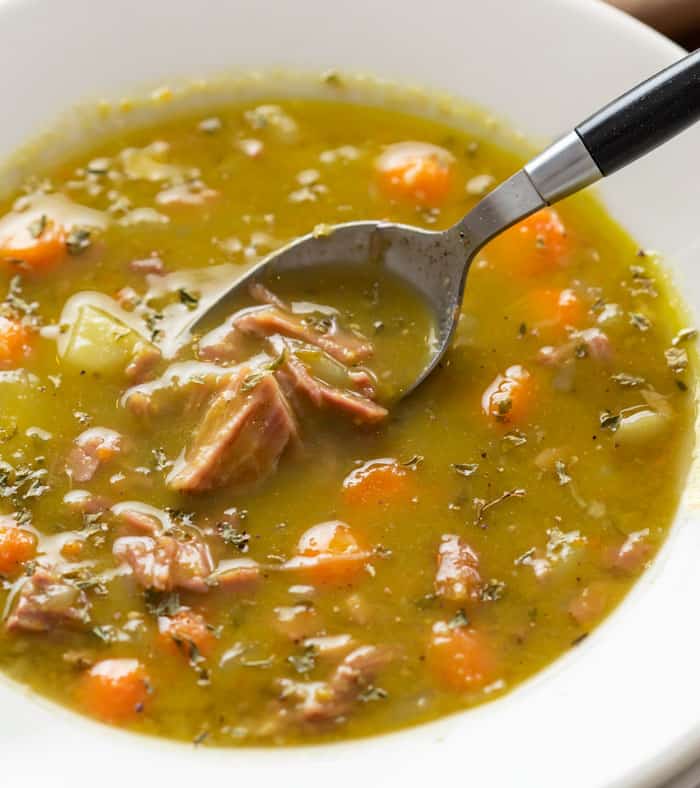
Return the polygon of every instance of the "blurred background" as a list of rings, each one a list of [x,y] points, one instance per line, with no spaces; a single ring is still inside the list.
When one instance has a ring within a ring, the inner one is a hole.
[[[608,0],[611,4],[637,17],[643,21],[676,41],[686,48],[690,50],[700,47],[700,0]]]

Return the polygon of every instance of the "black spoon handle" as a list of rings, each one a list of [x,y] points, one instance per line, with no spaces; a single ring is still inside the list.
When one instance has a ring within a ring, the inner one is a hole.
[[[656,148],[700,119],[700,48],[640,84],[610,103],[577,126],[575,130],[603,175],[607,176]]]

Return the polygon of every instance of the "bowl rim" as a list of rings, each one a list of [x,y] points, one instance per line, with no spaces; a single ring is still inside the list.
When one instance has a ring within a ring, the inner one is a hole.
[[[606,785],[623,785],[652,786],[692,764],[700,753],[700,718],[695,727],[649,758],[628,769],[621,781]],[[617,27],[638,38],[641,45],[652,48],[661,56],[670,59],[680,56],[684,50],[644,24],[599,0],[557,0],[559,4],[569,6],[572,12],[597,16],[604,25]],[[505,698],[465,712],[461,712],[420,726],[424,732],[435,731],[439,737],[447,720],[467,715],[473,718],[498,714],[492,710],[496,704],[501,704],[513,695],[527,693],[544,683],[549,682],[552,675],[563,670],[571,660],[581,661],[581,654],[589,653],[597,645],[589,639],[574,651],[564,654],[553,663],[509,692]],[[596,630],[597,635],[603,634],[618,623],[646,586],[654,580],[664,556],[672,549],[672,535],[688,524],[680,507],[676,518],[654,564],[634,586],[627,596]],[[366,739],[341,741],[335,743],[294,748],[295,755],[288,760],[300,760],[305,753],[317,753],[322,749],[331,760],[336,754],[345,754],[348,749],[357,750],[368,742],[373,747],[391,739],[405,737],[407,730],[398,730]],[[154,747],[160,752],[181,750],[188,745],[108,728],[112,736],[130,743],[141,741],[146,749]],[[106,732],[107,727],[22,688],[29,695],[36,698],[40,705],[49,705],[53,716],[67,720],[75,720],[102,732]],[[212,761],[242,753],[264,751],[269,758],[272,751],[284,761],[292,751],[255,747],[246,747],[242,749],[202,751],[203,756]],[[0,0],[0,18],[7,8],[25,6],[28,0]],[[2,684],[10,681],[2,676]]]

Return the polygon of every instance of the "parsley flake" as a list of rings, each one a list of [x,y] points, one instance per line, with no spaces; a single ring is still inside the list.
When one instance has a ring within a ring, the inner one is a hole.
[[[66,247],[69,254],[73,256],[79,255],[86,251],[91,245],[91,231],[84,228],[74,228],[69,234],[66,240]]]
[[[457,612],[448,623],[448,627],[451,629],[456,629],[468,627],[470,625],[470,621],[464,609],[460,608]]]

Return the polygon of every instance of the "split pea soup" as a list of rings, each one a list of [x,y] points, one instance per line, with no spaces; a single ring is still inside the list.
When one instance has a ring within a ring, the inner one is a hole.
[[[692,446],[694,378],[690,329],[655,257],[639,248],[590,197],[580,196],[530,217],[485,248],[472,266],[456,339],[440,368],[408,399],[395,397],[422,366],[434,338],[430,316],[415,295],[379,268],[358,271],[339,264],[253,285],[242,300],[189,339],[182,330],[216,295],[268,253],[307,231],[323,235],[340,222],[384,218],[430,229],[447,228],[522,164],[519,157],[450,119],[390,109],[367,87],[366,105],[320,98],[278,99],[271,85],[269,98],[236,101],[196,114],[190,109],[117,133],[90,136],[89,145],[52,165],[32,167],[20,189],[0,205],[0,661],[5,674],[82,713],[131,730],[209,745],[296,744],[370,735],[426,721],[498,698],[575,646],[615,607],[656,553],[671,524]]]

